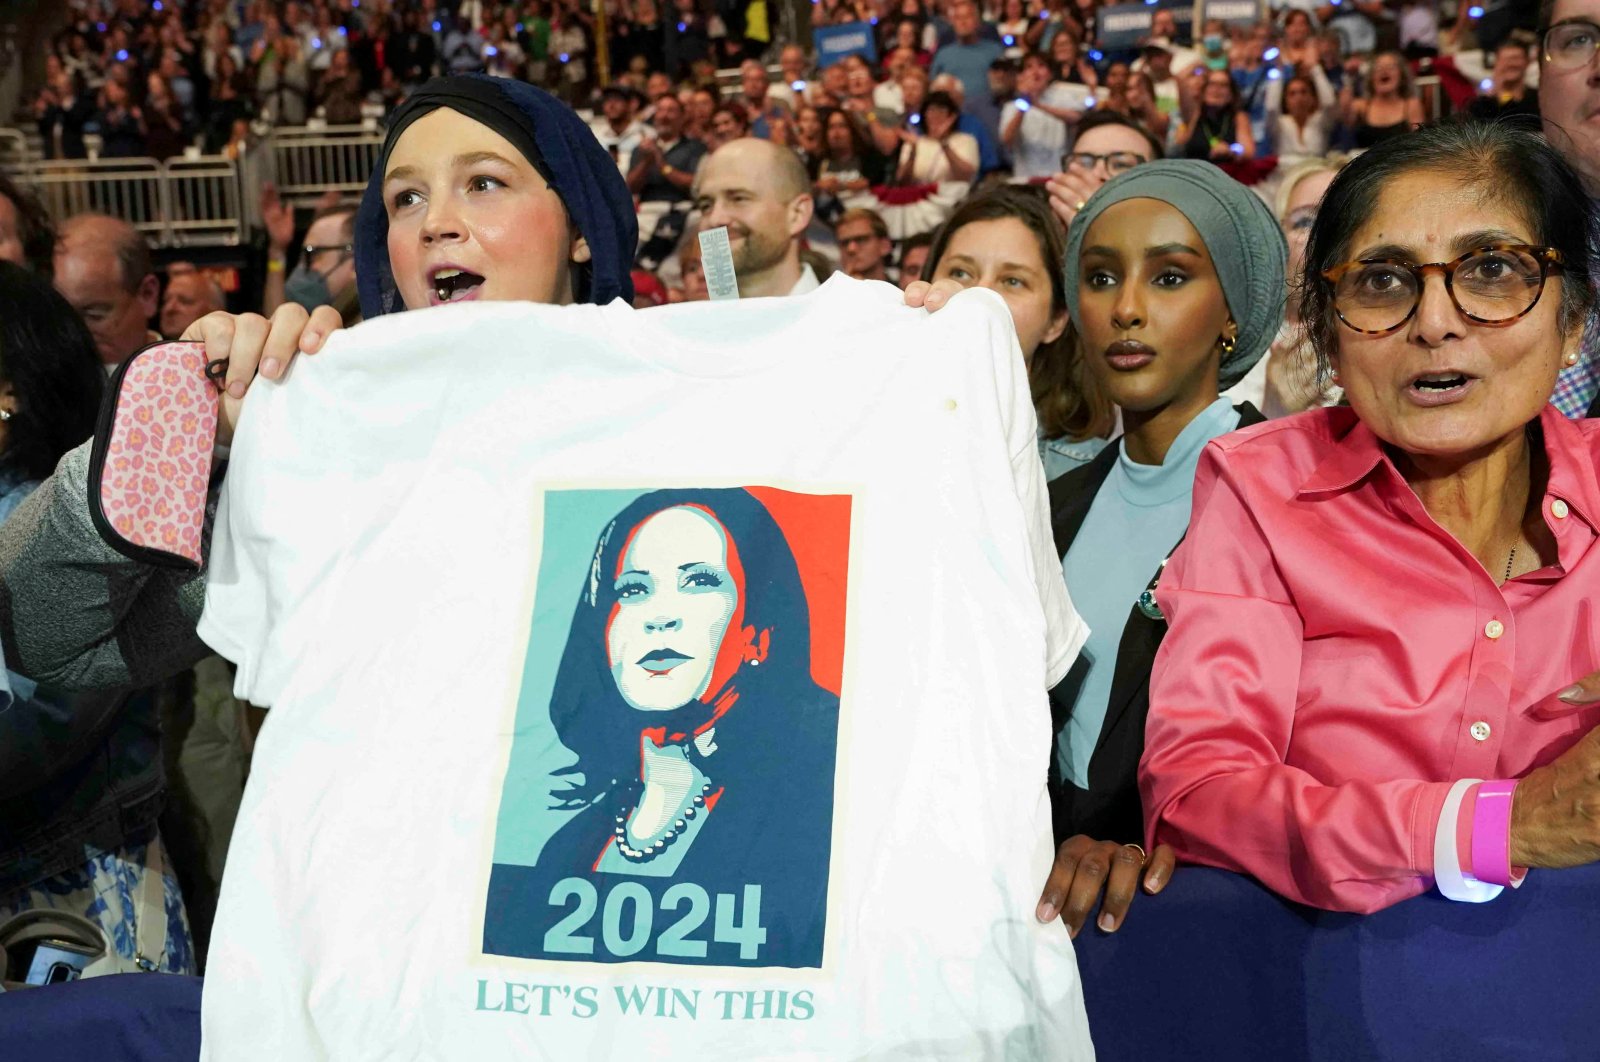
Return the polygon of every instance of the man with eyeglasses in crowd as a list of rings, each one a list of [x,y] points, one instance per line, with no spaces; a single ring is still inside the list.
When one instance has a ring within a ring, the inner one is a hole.
[[[1468,104],[1467,111],[1474,118],[1490,121],[1509,116],[1532,117],[1539,115],[1538,90],[1527,83],[1526,74],[1531,62],[1531,37],[1522,31],[1517,31],[1501,43],[1494,51],[1488,78],[1480,85],[1480,94]]]
[[[1595,124],[1600,114],[1600,0],[1541,0],[1537,31],[1540,65],[1539,107],[1546,137],[1579,172],[1591,197],[1600,198],[1600,125]],[[1600,416],[1600,313],[1593,313],[1585,324],[1580,361],[1560,374],[1551,400],[1567,417]]]
[[[347,325],[353,323],[350,315],[354,310],[355,271],[353,249],[355,210],[351,205],[330,203],[320,207],[306,231],[299,261],[292,270],[286,270],[288,246],[293,233],[293,217],[290,206],[277,201],[275,190],[263,197],[263,216],[269,232],[269,254],[266,277],[263,286],[263,314],[270,317],[284,302],[295,302],[310,310],[322,305],[332,305],[339,309]]]
[[[877,212],[863,208],[852,208],[841,214],[834,227],[834,236],[840,252],[840,266],[845,273],[855,279],[889,281],[887,264],[893,248],[884,219]]]
[[[1062,160],[1063,171],[1053,175],[1047,183],[1051,207],[1064,226],[1068,226],[1096,190],[1113,177],[1138,165],[1163,157],[1162,145],[1144,128],[1122,114],[1112,111],[1090,111],[1077,124],[1077,137],[1072,149]]]

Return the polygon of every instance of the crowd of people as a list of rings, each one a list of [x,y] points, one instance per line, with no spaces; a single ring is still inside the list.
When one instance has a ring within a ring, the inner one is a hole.
[[[1057,855],[1038,902],[1038,920],[1116,932],[1138,892],[1159,893],[1185,861],[1241,871],[1294,902],[1367,913],[1436,887],[1449,898],[1485,900],[1532,869],[1582,865],[1600,849],[1572,787],[1593,789],[1595,744],[1577,722],[1600,691],[1583,619],[1596,560],[1595,436],[1584,421],[1600,398],[1600,337],[1593,272],[1600,143],[1592,127],[1600,0],[1549,0],[1525,16],[1510,4],[1444,21],[1432,2],[1287,3],[1250,22],[1200,21],[1188,41],[1167,6],[1133,47],[1102,48],[1096,0],[824,0],[811,6],[814,26],[869,25],[873,47],[819,67],[768,4],[508,2],[78,0],[32,105],[48,156],[152,156],[227,150],[275,125],[375,123],[386,144],[360,206],[328,198],[308,219],[263,188],[264,286],[250,313],[228,314],[216,278],[186,262],[157,269],[141,235],[117,217],[47,218],[24,186],[1,180],[0,308],[0,625],[12,698],[38,711],[1,713],[0,831],[0,916],[44,906],[89,915],[126,959],[143,954],[130,905],[104,902],[171,864],[159,969],[197,973],[259,714],[231,697],[229,669],[193,636],[204,575],[155,574],[97,541],[84,506],[85,447],[108,372],[160,337],[199,339],[225,369],[222,437],[255,375],[271,379],[361,317],[473,300],[660,305],[711,297],[699,233],[726,228],[740,298],[808,296],[836,272],[902,287],[904,302],[939,314],[965,288],[985,287],[1005,299],[1028,375],[1059,563],[1090,637],[1070,676],[1049,693],[1057,724],[1047,761]],[[1483,75],[1424,101],[1416,79],[1439,69]],[[63,743],[40,718],[87,721]],[[1517,653],[1520,642],[1570,647],[1553,654]],[[1414,711],[1383,719],[1368,709],[1399,702]],[[46,584],[60,608],[25,603]]]
[[[804,45],[779,39],[780,12],[765,3],[609,2],[602,13],[574,0],[556,2],[291,0],[283,3],[173,0],[159,8],[131,0],[79,0],[52,43],[32,106],[47,158],[171,157],[187,151],[238,154],[276,126],[377,124],[430,75],[479,72],[539,84],[581,110],[622,171],[639,204],[643,301],[679,301],[699,293],[692,236],[700,220],[692,185],[702,158],[733,139],[758,138],[791,149],[806,170],[813,206],[805,237],[818,276],[842,265],[834,226],[850,210],[870,210],[884,219],[886,276],[912,280],[900,257],[935,229],[969,188],[994,180],[1046,184],[1063,224],[1096,185],[1136,161],[1165,157],[1202,158],[1224,166],[1268,196],[1295,164],[1366,148],[1451,110],[1487,117],[1538,113],[1530,13],[1503,4],[1470,19],[1465,7],[1445,26],[1433,3],[1287,4],[1254,22],[1205,20],[1187,38],[1174,9],[1158,8],[1137,45],[1101,48],[1096,3],[922,1],[812,5],[816,28],[857,21],[870,29],[871,47],[822,66]],[[1436,89],[1424,102],[1415,77],[1437,61],[1473,81],[1466,95]],[[288,248],[269,218],[272,261],[284,261]],[[717,69],[738,69],[737,85],[719,82]]]

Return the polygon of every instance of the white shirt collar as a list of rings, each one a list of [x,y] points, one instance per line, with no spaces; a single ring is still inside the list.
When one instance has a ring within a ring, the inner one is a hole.
[[[803,264],[802,274],[788,294],[794,296],[809,294],[820,287],[820,283],[810,264]]]

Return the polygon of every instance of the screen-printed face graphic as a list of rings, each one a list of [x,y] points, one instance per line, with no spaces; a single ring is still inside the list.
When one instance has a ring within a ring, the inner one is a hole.
[[[739,601],[740,590],[730,566],[727,533],[710,514],[692,507],[675,507],[653,515],[635,529],[621,557],[614,584],[616,600],[607,628],[608,660],[619,692],[627,704],[642,711],[674,710],[706,694],[724,637]]]

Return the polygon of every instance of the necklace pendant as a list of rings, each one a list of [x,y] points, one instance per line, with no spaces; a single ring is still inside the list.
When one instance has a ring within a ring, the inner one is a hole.
[[[1148,589],[1140,594],[1137,600],[1137,606],[1142,615],[1149,619],[1156,621],[1163,621],[1165,617],[1158,603],[1152,590]]]

